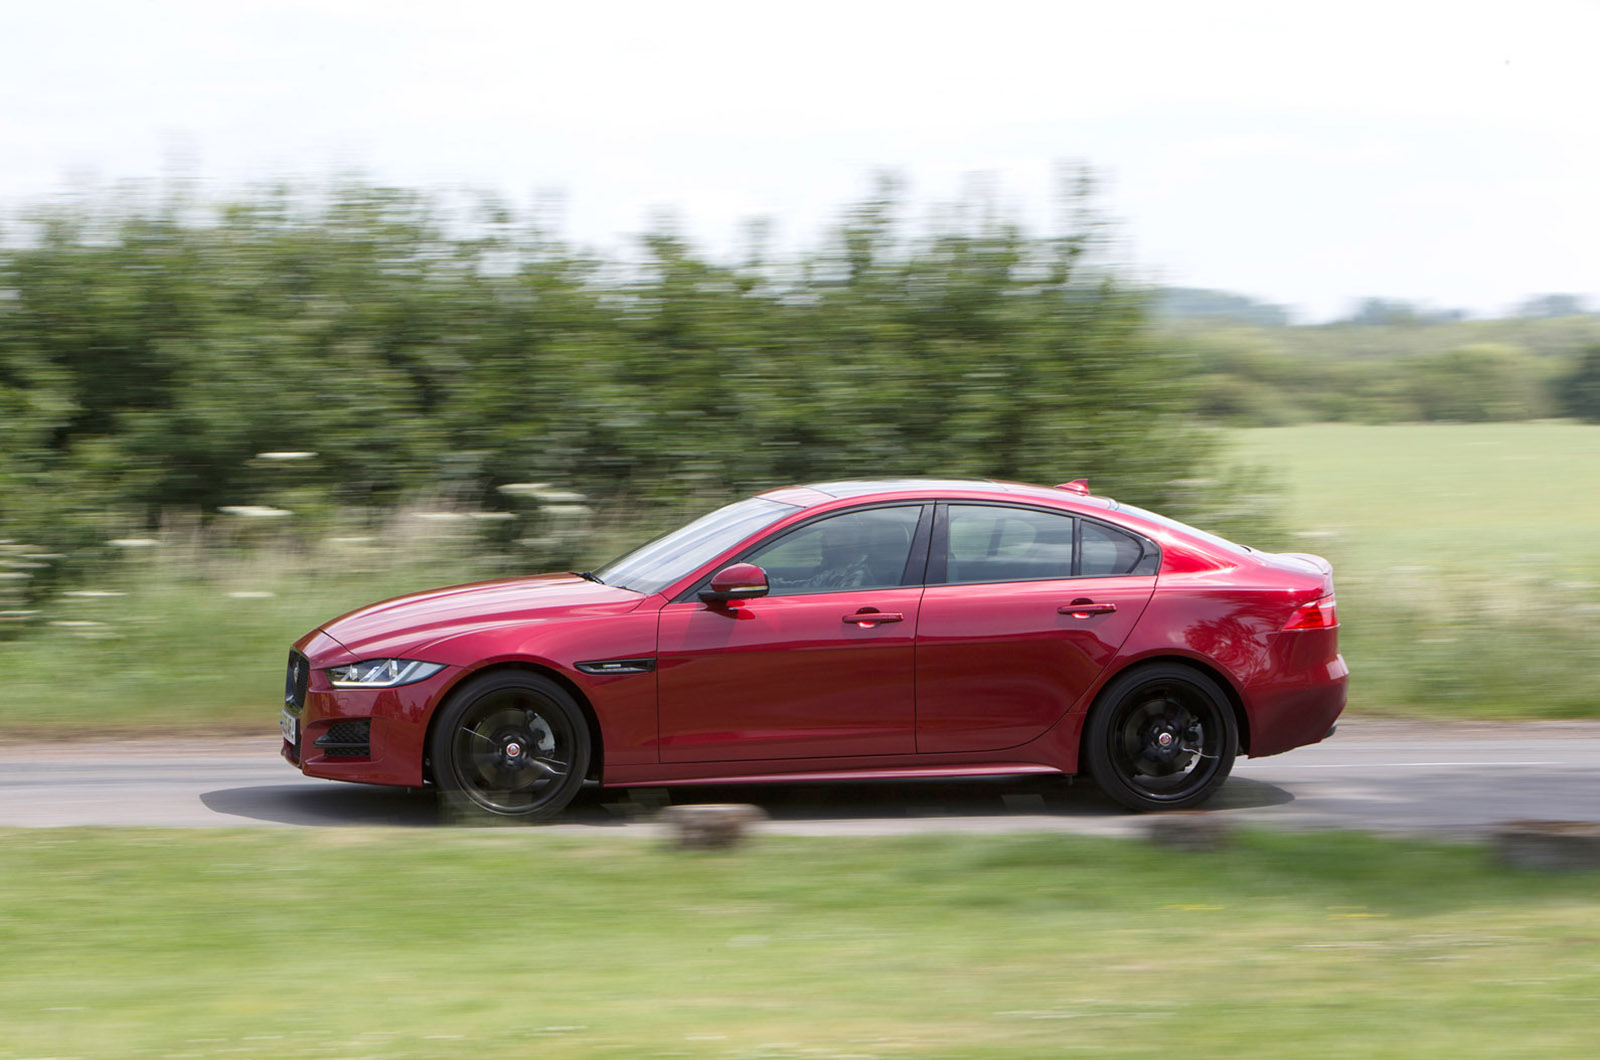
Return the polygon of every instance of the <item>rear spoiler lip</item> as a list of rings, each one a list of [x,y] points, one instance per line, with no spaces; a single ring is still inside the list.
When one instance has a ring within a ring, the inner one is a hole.
[[[1278,561],[1285,565],[1320,574],[1323,580],[1322,595],[1327,596],[1334,592],[1332,565],[1328,560],[1315,554],[1290,552],[1292,553],[1263,553],[1262,558],[1272,561]]]
[[[1294,561],[1309,565],[1323,575],[1331,575],[1333,570],[1331,563],[1323,557],[1309,553],[1288,552],[1269,554],[1273,558]]]

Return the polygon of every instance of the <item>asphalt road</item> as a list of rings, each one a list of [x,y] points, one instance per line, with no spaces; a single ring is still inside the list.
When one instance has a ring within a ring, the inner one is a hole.
[[[1475,836],[1510,818],[1600,821],[1600,723],[1435,724],[1347,718],[1330,741],[1273,758],[1239,761],[1232,777],[1205,810],[1233,821],[1289,828],[1335,827],[1447,838]],[[306,779],[280,759],[275,736],[231,739],[0,743],[0,827],[112,826],[231,827],[439,826],[440,818],[431,794]],[[1085,782],[1073,785],[994,781],[870,783],[788,787],[735,787],[585,791],[553,829],[649,836],[659,834],[650,811],[671,802],[749,802],[761,806],[771,818],[765,830],[789,834],[896,834],[923,831],[981,832],[1043,830],[1109,835],[1138,834],[1148,819],[1122,811]]]

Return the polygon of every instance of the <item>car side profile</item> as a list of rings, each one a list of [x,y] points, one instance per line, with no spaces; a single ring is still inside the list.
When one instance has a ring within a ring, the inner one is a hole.
[[[1081,480],[1052,488],[988,481],[889,480],[782,487],[721,508],[592,572],[549,574],[456,586],[392,599],[346,614],[301,637],[290,651],[283,716],[283,756],[308,776],[436,789],[446,801],[472,811],[537,820],[557,816],[587,780],[606,786],[813,782],[859,779],[1089,775],[1110,797],[1137,811],[1195,807],[1218,790],[1239,754],[1269,756],[1324,739],[1345,706],[1348,670],[1338,648],[1332,567],[1315,555],[1263,553],[1091,492]]]

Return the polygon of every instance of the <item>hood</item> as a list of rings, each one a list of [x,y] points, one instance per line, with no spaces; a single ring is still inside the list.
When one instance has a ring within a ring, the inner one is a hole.
[[[358,657],[377,657],[399,651],[413,650],[441,639],[477,629],[583,615],[623,613],[635,609],[645,598],[642,594],[563,573],[489,581],[442,588],[389,599],[345,614],[322,627],[322,631]]]

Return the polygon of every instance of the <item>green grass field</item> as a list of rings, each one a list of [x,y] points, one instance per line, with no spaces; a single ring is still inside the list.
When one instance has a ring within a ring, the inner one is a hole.
[[[1061,836],[761,841],[737,855],[684,856],[638,840],[558,838],[536,829],[451,831],[5,832],[0,894],[0,1058],[407,1058],[476,1056],[790,1058],[1125,1056],[1575,1057],[1592,1055],[1600,971],[1600,915],[1593,874],[1549,878],[1497,868],[1480,849],[1408,845],[1349,835],[1245,835],[1229,854],[1171,854],[1140,843]]]
[[[1338,551],[1364,577],[1436,570],[1447,578],[1506,577],[1513,581],[1552,578],[1593,580],[1600,576],[1600,426],[1561,422],[1496,424],[1443,424],[1376,426],[1337,424],[1238,431],[1233,435],[1238,458],[1273,470],[1286,491],[1287,515],[1308,551],[1323,547]]]

